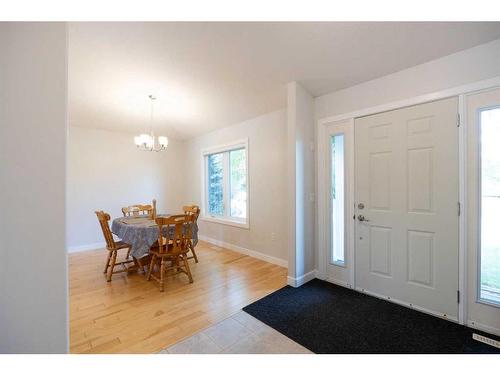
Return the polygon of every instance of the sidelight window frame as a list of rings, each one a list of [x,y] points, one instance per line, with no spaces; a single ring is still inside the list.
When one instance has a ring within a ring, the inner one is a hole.
[[[346,175],[347,168],[346,145],[346,135],[344,131],[339,131],[330,134],[329,151],[329,180],[330,184],[329,205],[329,230],[330,228],[329,253],[328,258],[330,264],[342,267],[346,267],[347,249],[348,244],[347,235],[347,227],[348,223],[347,216],[347,199],[348,197]],[[334,202],[336,190],[339,186],[335,178],[336,165],[333,152],[334,142],[334,138],[342,137],[342,176],[340,176],[342,182],[341,184],[342,190],[341,194],[342,200],[342,217],[341,232],[342,237],[341,242],[343,248],[342,251],[342,259],[334,259],[336,238],[335,240],[335,232],[340,233],[335,230],[336,223],[334,221]]]
[[[483,155],[482,134],[483,132],[482,113],[493,110],[500,110],[500,105],[492,105],[494,106],[489,106],[478,108],[476,112],[477,140],[476,140],[478,149],[477,158],[477,165],[478,169],[477,182],[478,186],[477,193],[477,241],[477,253],[476,292],[476,302],[498,308],[500,308],[500,302],[492,299],[482,297],[482,238],[483,217],[482,219],[483,203]]]

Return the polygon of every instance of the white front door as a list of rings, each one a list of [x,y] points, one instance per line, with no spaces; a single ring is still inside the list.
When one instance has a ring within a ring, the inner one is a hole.
[[[418,309],[454,320],[458,317],[457,293],[458,289],[458,133],[457,123],[458,98],[452,98],[355,119],[355,208],[356,220],[355,279],[356,289],[412,306]]]
[[[500,89],[485,92],[467,96],[467,123],[468,155],[467,159],[468,169],[468,190],[467,194],[468,202],[468,270],[467,274],[468,286],[468,325],[500,335]]]

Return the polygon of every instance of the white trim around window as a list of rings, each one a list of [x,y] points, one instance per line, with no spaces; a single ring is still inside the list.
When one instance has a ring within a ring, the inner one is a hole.
[[[200,220],[249,229],[249,206],[250,202],[249,197],[249,147],[248,137],[232,142],[213,147],[207,148],[201,150],[201,185],[202,189],[201,194],[201,200],[202,204]],[[246,194],[246,208],[245,218],[234,217],[230,215],[231,207],[230,180],[230,171],[229,152],[234,150],[245,149]],[[208,213],[208,186],[207,182],[208,176],[208,156],[225,152],[223,159],[223,201],[224,211],[223,215],[212,215]]]

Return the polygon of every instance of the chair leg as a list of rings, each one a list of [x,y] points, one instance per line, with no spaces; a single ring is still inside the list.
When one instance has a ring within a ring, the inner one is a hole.
[[[131,247],[129,247],[127,252],[126,259],[129,259],[131,250]]]
[[[110,251],[108,251],[108,254],[106,262],[105,268],[103,272],[105,274],[106,274],[110,263],[111,255],[112,257],[112,252]]]
[[[189,282],[192,283],[193,283],[193,278],[189,267],[189,263],[186,255],[183,255],[182,257],[187,274],[189,278]]]
[[[161,260],[160,275],[160,292],[163,292],[164,290],[164,282],[166,269],[166,260],[162,258]]]
[[[116,264],[117,252],[117,250],[113,250],[112,252],[111,263],[109,267],[107,277],[107,281],[110,282],[111,280],[115,264]]]
[[[141,271],[141,266],[137,259],[134,257],[132,257],[132,262],[133,260],[134,265],[137,269],[138,273],[140,269]]]
[[[148,282],[151,278],[151,274],[154,266],[154,262],[156,261],[156,256],[154,253],[151,258],[151,261],[148,269],[147,276],[147,280]]]
[[[145,267],[141,260],[142,259],[140,259],[133,257],[134,261],[137,265],[140,270],[142,270],[143,274],[146,274],[145,269]]]
[[[175,260],[176,270],[177,273],[180,272],[180,263],[179,256],[177,256]]]
[[[197,255],[195,251],[194,246],[191,241],[190,248],[192,253],[196,264],[197,262],[198,264],[198,260]]]

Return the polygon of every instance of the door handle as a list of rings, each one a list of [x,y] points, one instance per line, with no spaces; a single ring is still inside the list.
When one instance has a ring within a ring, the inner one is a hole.
[[[365,215],[360,215],[362,214],[358,215],[358,217],[357,217],[360,222],[368,222],[371,221],[367,219],[363,216]]]

